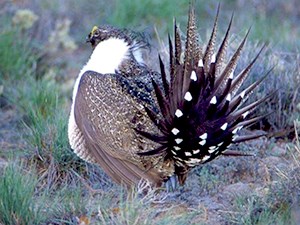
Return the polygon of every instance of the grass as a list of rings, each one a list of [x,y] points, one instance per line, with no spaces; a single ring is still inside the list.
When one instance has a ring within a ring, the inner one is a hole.
[[[3,82],[8,80],[13,82],[18,80],[25,76],[28,70],[28,69],[32,68],[35,61],[36,57],[29,45],[28,40],[25,39],[21,41],[15,41],[16,34],[21,36],[21,32],[16,29],[12,29],[10,30],[2,30],[0,38],[0,47],[1,51],[0,55],[1,65],[0,73],[1,81]],[[14,85],[15,83],[10,84]]]
[[[22,110],[24,112],[24,125],[26,129],[23,137],[26,142],[28,147],[26,153],[26,157],[34,163],[38,165],[38,168],[43,177],[47,177],[47,184],[48,188],[60,182],[71,182],[74,178],[74,173],[83,172],[86,164],[80,160],[71,150],[68,141],[67,133],[68,111],[63,109],[63,104],[58,94],[58,86],[46,80],[42,79],[34,82],[36,86],[32,92],[25,92],[22,96],[23,98],[20,105]],[[29,93],[29,97],[25,94]]]
[[[276,168],[276,175],[281,178],[265,185],[264,189],[266,194],[262,196],[255,191],[250,194],[246,193],[242,196],[238,196],[233,203],[233,209],[224,213],[230,223],[235,224],[274,224],[278,225],[289,224],[298,224],[299,222],[300,181],[299,177],[300,165],[299,161],[300,155],[300,148],[297,128],[299,128],[295,123],[296,143],[289,150],[290,157],[289,160],[290,166],[284,169]]]
[[[34,198],[35,192],[35,188],[37,184],[37,177],[29,172],[27,173],[20,167],[16,164],[11,164],[6,167],[4,171],[1,175],[0,184],[0,223],[10,225],[35,224],[39,224],[43,221],[44,215],[42,212],[42,207],[37,205]]]
[[[7,26],[0,37],[1,83],[4,87],[2,98],[6,100],[9,107],[13,107],[18,111],[19,123],[23,133],[20,137],[25,140],[26,146],[17,153],[4,155],[10,160],[20,160],[25,161],[24,165],[13,164],[7,167],[1,177],[0,189],[1,209],[0,223],[7,224],[49,224],[75,224],[77,215],[84,214],[85,203],[82,199],[82,193],[78,185],[74,185],[79,180],[80,172],[84,173],[85,165],[71,150],[68,143],[67,132],[68,111],[65,109],[68,101],[60,94],[60,85],[56,81],[55,77],[44,74],[44,70],[36,69],[40,66],[47,68],[47,64],[39,65],[41,57],[45,52],[37,47],[35,40],[29,41],[26,32]],[[16,40],[16,36],[24,37]],[[32,171],[25,174],[26,170]]]
[[[141,181],[140,184],[127,195],[127,190],[121,190],[121,194],[117,195],[118,201],[112,205],[97,204],[99,208],[98,210],[99,224],[105,224],[103,225],[112,224],[118,225],[129,224],[142,224],[146,225],[155,224],[163,225],[168,224],[173,224],[175,225],[184,224],[189,220],[191,224],[195,224],[194,219],[204,214],[203,209],[193,209],[179,205],[177,206],[170,205],[167,207],[161,207],[167,204],[168,195],[159,193],[156,189],[153,189],[148,183]]]
[[[35,48],[35,42],[29,42],[27,38],[16,40],[12,37],[18,35],[22,36],[22,32],[17,30],[13,30],[5,32],[0,42],[4,49],[0,54],[0,59],[5,58],[6,60],[1,61],[2,75],[2,80],[5,87],[4,96],[16,109],[21,116],[20,118],[23,125],[24,132],[23,137],[27,145],[23,155],[30,159],[34,164],[39,164],[39,171],[47,171],[48,175],[43,174],[43,176],[48,178],[49,185],[54,183],[59,178],[63,179],[68,176],[71,180],[70,171],[78,171],[85,165],[72,152],[68,144],[67,131],[68,111],[65,110],[66,100],[60,94],[60,85],[56,82],[55,77],[43,74],[44,70],[40,71],[36,69],[43,51],[40,49]],[[17,59],[10,61],[6,59]],[[51,176],[53,180],[49,179]],[[42,66],[47,67],[47,65]]]
[[[50,206],[51,210],[50,217],[47,221],[53,224],[77,224],[77,219],[81,217],[82,215],[86,215],[87,209],[86,210],[87,202],[88,198],[84,198],[84,196],[80,187],[75,187],[71,188],[65,186],[57,191],[50,193],[48,193],[48,197],[52,197],[48,199],[48,203],[52,205]]]
[[[258,225],[269,224],[267,225],[275,224],[277,225],[292,224],[291,217],[291,211],[289,207],[283,205],[275,210],[269,205],[262,201],[259,196],[240,196],[235,200],[234,205],[233,211],[229,212],[226,216],[230,215],[231,218],[228,218],[231,224],[240,224],[251,225],[255,224]]]
[[[63,14],[73,22],[71,26],[71,36],[80,44],[93,25],[107,23],[148,32],[150,36],[155,37],[153,26],[156,27],[163,43],[167,36],[166,33],[172,31],[172,22],[174,15],[180,24],[185,24],[188,2],[180,0],[173,4],[168,1],[122,1],[116,0],[109,4],[99,1],[79,2],[75,5],[70,1],[44,1],[32,0],[30,8],[39,13],[39,21],[29,30],[19,29],[11,24],[11,14],[7,13],[0,16],[5,23],[0,24],[0,86],[4,87],[0,98],[8,101],[8,106],[0,108],[3,112],[12,107],[18,114],[17,124],[22,127],[19,141],[26,141],[22,151],[10,158],[1,152],[0,156],[16,162],[8,165],[1,175],[0,184],[0,223],[7,224],[75,224],[86,219],[92,224],[205,224],[207,220],[206,207],[200,207],[207,198],[217,195],[225,185],[231,184],[250,177],[256,179],[256,174],[251,166],[256,160],[241,160],[237,161],[225,160],[216,163],[217,167],[207,166],[194,171],[196,179],[188,183],[186,188],[181,188],[175,197],[169,196],[164,200],[165,195],[142,185],[129,194],[115,185],[99,170],[84,163],[75,156],[69,146],[67,135],[67,123],[71,92],[67,90],[66,83],[72,74],[77,74],[79,70],[78,65],[84,65],[84,50],[67,54],[63,48],[54,53],[47,50],[48,35]],[[250,37],[240,61],[238,70],[249,62],[255,56],[256,50],[264,42],[269,43],[269,48],[253,69],[248,82],[256,80],[274,65],[277,65],[268,79],[252,97],[259,98],[275,87],[278,91],[274,99],[260,108],[261,112],[275,112],[267,118],[271,128],[276,130],[293,125],[293,121],[300,118],[299,109],[300,96],[298,92],[299,80],[299,41],[295,38],[300,32],[295,27],[295,21],[285,21],[281,25],[282,18],[295,17],[294,9],[271,10],[277,3],[266,5],[260,3],[255,7],[249,3],[245,3],[248,10],[244,10],[237,1],[228,1],[221,4],[220,29],[222,32],[232,12],[236,8],[232,42],[233,46],[249,26],[253,25]],[[299,141],[291,145],[290,154],[286,157],[292,165],[285,171],[279,171],[272,184],[260,184],[269,191],[263,198],[256,193],[235,198],[230,209],[222,214],[227,224],[284,224],[293,222],[293,212],[297,212],[297,202],[292,199],[299,199],[299,180],[297,176],[299,168]],[[205,39],[206,30],[212,25],[218,1],[207,2],[200,0],[195,2],[197,14],[200,19],[199,30]],[[83,184],[102,189],[101,194],[95,195]],[[293,5],[294,0],[290,0],[285,6]],[[268,154],[264,152],[259,154],[264,157]],[[55,71],[52,75],[48,71]],[[26,163],[17,163],[21,160]]]
[[[41,177],[38,177],[34,170],[28,171],[22,163],[10,163],[1,175],[0,184],[0,223],[10,225],[37,224],[75,224],[77,216],[84,215],[86,211],[86,200],[83,199],[82,190],[78,187],[74,188],[66,187],[50,191],[41,187]]]
[[[206,165],[197,170],[196,174],[199,180],[199,185],[202,192],[203,193],[209,194],[216,193],[221,185],[222,185],[222,180],[221,178],[222,174],[214,173],[212,168],[208,165]]]

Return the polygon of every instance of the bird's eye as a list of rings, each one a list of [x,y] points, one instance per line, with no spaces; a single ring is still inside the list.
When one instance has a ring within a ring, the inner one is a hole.
[[[99,31],[95,31],[93,34],[94,37],[98,37],[100,34],[100,32]]]

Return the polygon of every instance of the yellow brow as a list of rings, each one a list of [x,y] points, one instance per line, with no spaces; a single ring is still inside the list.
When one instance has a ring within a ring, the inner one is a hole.
[[[95,26],[92,28],[91,34],[93,35],[94,33],[98,28],[99,27]]]

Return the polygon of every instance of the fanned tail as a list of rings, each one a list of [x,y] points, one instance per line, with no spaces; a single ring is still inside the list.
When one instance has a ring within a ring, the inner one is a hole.
[[[155,134],[137,131],[147,138],[160,143],[160,147],[139,154],[142,155],[164,154],[167,159],[173,159],[176,168],[175,172],[183,184],[187,169],[212,160],[221,155],[247,155],[234,152],[225,152],[230,144],[258,138],[263,135],[252,135],[239,137],[238,133],[243,127],[248,126],[262,119],[264,116],[249,117],[249,115],[257,106],[270,98],[272,94],[248,104],[244,104],[247,98],[269,73],[265,76],[239,92],[240,87],[264,48],[259,51],[254,59],[235,77],[234,72],[249,33],[250,28],[226,66],[223,66],[227,49],[230,30],[232,25],[233,15],[230,20],[227,30],[218,50],[215,49],[219,11],[219,6],[209,41],[204,53],[198,42],[198,37],[194,9],[190,8],[184,54],[182,58],[183,51],[180,33],[175,20],[174,31],[174,50],[172,41],[169,36],[170,70],[170,84],[167,80],[164,63],[159,59],[162,77],[162,86],[153,83],[161,116],[150,109],[146,109],[150,119],[155,123],[161,133]]]

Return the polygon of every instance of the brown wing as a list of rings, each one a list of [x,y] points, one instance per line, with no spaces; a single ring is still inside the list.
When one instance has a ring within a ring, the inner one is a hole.
[[[143,120],[140,118],[143,107],[136,102],[128,93],[124,92],[118,82],[116,75],[110,74],[99,74],[88,70],[82,77],[80,82],[75,100],[75,120],[77,125],[84,137],[87,149],[86,150],[112,179],[119,183],[123,183],[130,186],[136,183],[141,179],[146,179],[153,183],[157,184],[161,184],[161,178],[158,173],[154,170],[146,168],[141,157],[135,153],[151,148],[151,143],[144,143],[133,129],[138,116],[140,122],[135,126],[143,126]]]

